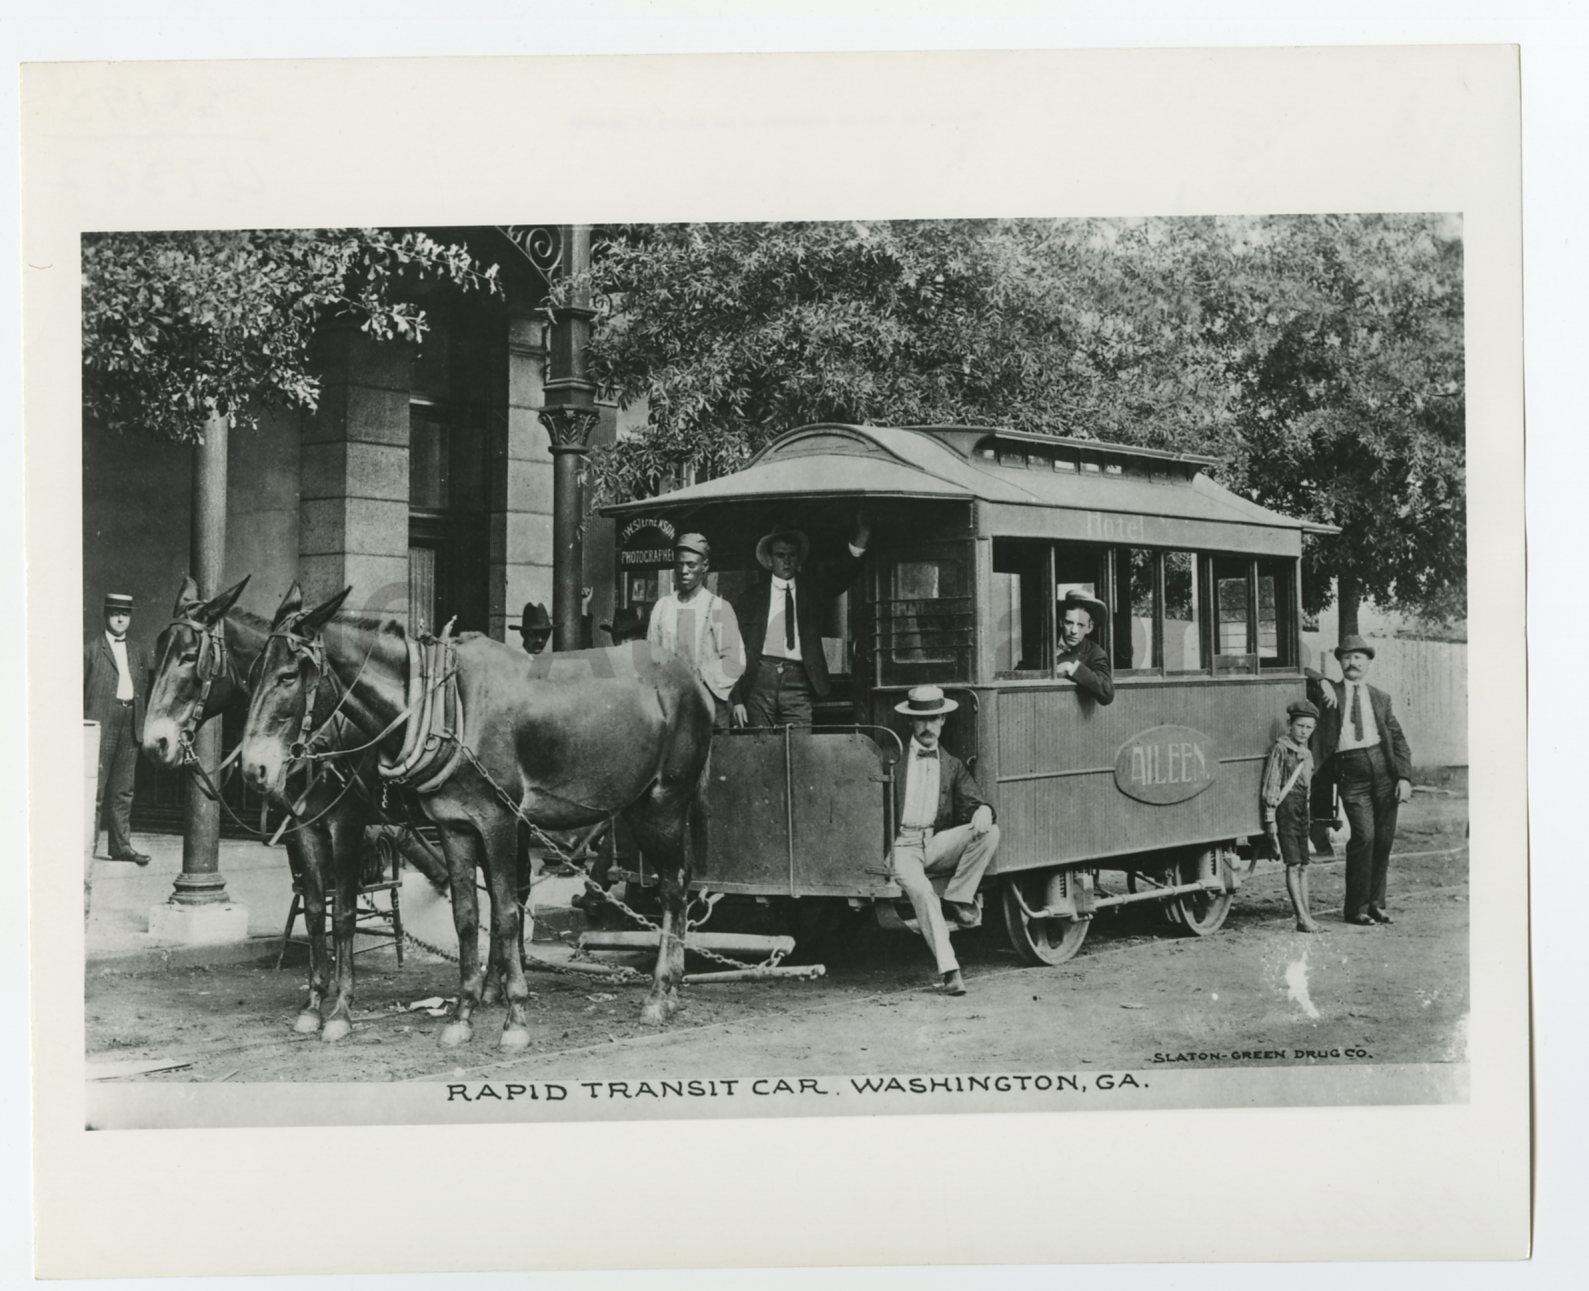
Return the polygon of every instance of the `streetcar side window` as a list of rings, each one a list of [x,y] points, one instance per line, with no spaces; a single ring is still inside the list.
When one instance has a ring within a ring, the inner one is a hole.
[[[1296,625],[1297,621],[1295,563],[1289,560],[1267,559],[1257,561],[1258,611],[1258,651],[1261,668],[1287,669],[1296,667]]]
[[[940,682],[965,680],[969,674],[973,620],[971,598],[967,590],[964,561],[957,556],[920,556],[898,561],[886,569],[885,597],[877,607],[875,626],[879,659],[883,660],[883,685],[924,681]]]
[[[1205,672],[1204,614],[1199,559],[1195,553],[1184,551],[1170,551],[1163,554],[1164,588],[1164,618],[1163,647],[1166,672],[1173,674]]]
[[[1059,543],[1054,548],[1055,604],[1063,602],[1067,594],[1073,591],[1108,604],[1110,594],[1108,582],[1108,550],[1103,548],[1071,543]],[[1094,625],[1089,639],[1105,650],[1109,650],[1112,634],[1108,616]]]
[[[1158,554],[1152,549],[1120,547],[1114,551],[1115,592],[1112,605],[1114,653],[1113,665],[1116,672],[1157,670],[1162,664],[1163,651],[1158,642]]]
[[[1047,615],[1048,598],[1044,594],[1049,574],[1049,544],[1040,542],[996,539],[993,543],[990,626],[995,672],[999,677],[1048,676],[1051,670],[1053,630]]]
[[[1257,614],[1252,577],[1253,563],[1250,559],[1237,557],[1215,557],[1211,562],[1214,599],[1215,643],[1215,672],[1220,675],[1253,674],[1258,671]]]

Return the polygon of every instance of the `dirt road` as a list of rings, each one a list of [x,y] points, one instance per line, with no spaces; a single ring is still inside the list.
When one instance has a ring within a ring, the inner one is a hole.
[[[1393,927],[1350,928],[1340,921],[1342,862],[1315,866],[1314,907],[1326,931],[1313,937],[1294,932],[1277,863],[1261,863],[1219,934],[1202,940],[1173,934],[1150,906],[1101,914],[1078,958],[1058,968],[1022,968],[988,931],[966,937],[960,949],[971,993],[955,1000],[935,991],[926,950],[913,935],[871,932],[815,982],[777,981],[691,987],[686,1008],[667,1031],[650,1031],[637,1021],[643,988],[534,973],[531,1048],[505,1060],[494,1046],[501,1010],[483,1010],[472,1045],[444,1052],[435,1044],[441,1021],[408,1009],[415,1001],[456,992],[455,968],[430,956],[412,955],[400,971],[388,950],[361,956],[355,1033],[337,1046],[293,1034],[291,1024],[301,1001],[302,971],[251,964],[160,971],[92,970],[87,981],[87,1048],[91,1064],[182,1062],[182,1069],[132,1076],[145,1081],[368,1081],[479,1078],[613,1079],[702,1075],[1133,1069],[1156,1063],[1221,1067],[1252,1051],[1311,1051],[1312,1061],[1443,1062],[1462,1058],[1468,997],[1468,890],[1464,800],[1421,793],[1404,818],[1392,874]]]

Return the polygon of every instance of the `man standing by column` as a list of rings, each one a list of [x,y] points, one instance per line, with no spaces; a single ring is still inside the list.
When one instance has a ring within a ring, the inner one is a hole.
[[[1322,706],[1323,716],[1317,729],[1321,771],[1338,785],[1350,832],[1346,858],[1345,922],[1362,926],[1393,922],[1386,908],[1388,865],[1394,841],[1399,805],[1411,799],[1412,760],[1408,743],[1393,712],[1389,695],[1364,681],[1376,650],[1359,636],[1349,635],[1334,652],[1343,672],[1343,681],[1334,681],[1308,669],[1310,699]]]
[[[132,847],[130,824],[137,758],[142,736],[143,706],[152,667],[147,650],[127,638],[134,602],[129,594],[109,593],[103,607],[105,629],[87,642],[84,660],[84,716],[101,724],[95,809],[96,832],[101,819],[109,832],[109,858],[146,866],[151,858]]]
[[[735,613],[729,603],[706,588],[705,580],[710,568],[710,545],[705,537],[697,533],[685,533],[674,544],[675,590],[659,599],[652,610],[647,636],[651,646],[660,653],[679,653],[689,660],[712,693],[714,704],[714,731],[729,729],[729,697],[745,669],[745,653]]]
[[[758,727],[811,724],[813,703],[829,695],[831,686],[817,618],[819,606],[843,593],[854,581],[872,533],[864,516],[858,516],[847,558],[825,572],[801,573],[811,545],[801,530],[785,528],[768,533],[757,543],[756,558],[772,576],[743,595],[736,605],[741,636],[747,652],[747,669],[732,693],[732,711],[737,724]]]

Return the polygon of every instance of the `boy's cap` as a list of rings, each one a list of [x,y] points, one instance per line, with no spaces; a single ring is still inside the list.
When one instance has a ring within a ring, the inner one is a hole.
[[[1300,700],[1289,704],[1286,711],[1289,718],[1293,719],[1303,717],[1318,719],[1319,712],[1316,706],[1307,700]]]

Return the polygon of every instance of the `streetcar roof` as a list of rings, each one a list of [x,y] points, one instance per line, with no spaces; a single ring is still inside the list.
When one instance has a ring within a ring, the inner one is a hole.
[[[984,427],[889,427],[822,423],[791,430],[768,445],[739,472],[649,498],[603,507],[603,514],[618,516],[728,502],[860,496],[979,502],[1005,507],[1061,508],[1076,511],[1154,515],[1168,518],[1330,533],[1334,528],[1271,511],[1218,484],[1200,471],[1216,459],[1089,440],[1036,435]],[[1027,456],[1040,465],[1009,464]]]

